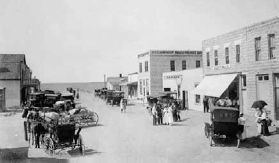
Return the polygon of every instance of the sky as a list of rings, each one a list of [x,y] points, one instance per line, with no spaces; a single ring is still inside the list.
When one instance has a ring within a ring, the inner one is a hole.
[[[120,73],[124,75],[138,71],[138,66],[137,55],[152,50],[201,50],[203,40],[250,25],[257,22],[279,16],[279,0],[158,0],[0,0],[0,53],[11,54],[25,54],[28,66],[32,69],[33,75],[40,79],[42,83],[65,82],[100,82],[104,80],[104,75],[109,76],[119,76]]]

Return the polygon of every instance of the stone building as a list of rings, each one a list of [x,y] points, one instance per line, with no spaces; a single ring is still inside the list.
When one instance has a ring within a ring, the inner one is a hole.
[[[197,68],[202,66],[202,51],[195,51],[185,50],[181,51],[175,50],[151,50],[147,52],[139,55],[138,56],[139,71],[138,74],[138,98],[144,98],[148,95],[156,96],[160,95],[160,92],[163,92],[163,85],[162,76],[163,72],[179,71],[188,69]]]
[[[15,107],[19,107],[21,103],[26,101],[27,99],[27,94],[31,92],[32,91],[41,89],[40,88],[40,82],[38,79],[32,78],[32,72],[30,68],[28,66],[26,62],[25,55],[23,54],[0,54],[0,87],[4,87],[6,90],[5,89],[6,97],[6,107],[9,108]]]
[[[254,109],[250,107],[255,100],[264,100],[269,104],[265,107],[270,111],[272,119],[273,118],[279,119],[279,39],[279,18],[277,17],[272,19],[260,22],[219,36],[202,41],[203,57],[203,69],[205,77],[198,87],[196,92],[207,95],[216,97],[221,96],[233,96],[234,93],[239,98],[241,111],[245,114],[254,114]]]

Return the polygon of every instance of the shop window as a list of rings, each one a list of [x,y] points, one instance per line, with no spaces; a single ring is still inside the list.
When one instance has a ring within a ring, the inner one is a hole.
[[[258,80],[262,81],[263,80],[263,76],[260,76],[259,75]]]
[[[256,39],[255,37],[255,60],[258,61],[260,60],[261,50],[261,37],[257,37]]]
[[[208,51],[206,54],[207,65],[209,68],[210,64],[210,56]]]
[[[200,95],[195,95],[195,100],[196,104],[200,104]]]
[[[275,58],[274,54],[275,46],[275,34],[272,34],[268,35],[268,46],[269,50],[268,48],[269,52],[269,59],[274,59]]]

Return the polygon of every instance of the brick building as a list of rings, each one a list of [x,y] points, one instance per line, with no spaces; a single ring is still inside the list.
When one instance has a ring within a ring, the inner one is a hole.
[[[254,109],[251,108],[252,103],[256,100],[265,100],[269,105],[265,107],[271,112],[271,118],[279,119],[279,47],[279,18],[277,17],[272,19],[260,22],[219,36],[202,41],[203,57],[203,69],[205,77],[197,89],[196,93],[199,92],[203,94],[216,97],[221,96],[230,96],[230,92],[234,90],[239,98],[241,111],[245,114],[254,114]]]
[[[191,51],[187,50],[183,51],[173,50],[152,50],[145,53],[138,55],[139,70],[138,75],[138,98],[144,98],[148,95],[156,96],[160,95],[160,92],[163,92],[163,81],[162,76],[163,72],[179,71],[188,69],[197,68],[202,66],[202,51]]]
[[[30,68],[28,66],[25,59],[25,55],[23,54],[0,54],[0,87],[4,87],[6,92],[6,107],[8,108],[15,107],[19,107],[21,103],[27,100],[27,94],[31,92],[32,91],[41,89],[40,88],[40,81],[37,79],[32,78],[32,72]]]

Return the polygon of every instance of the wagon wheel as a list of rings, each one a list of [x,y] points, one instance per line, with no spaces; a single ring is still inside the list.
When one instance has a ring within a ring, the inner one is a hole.
[[[45,137],[44,144],[43,145],[45,152],[51,155],[54,155],[55,153],[55,148],[53,140],[49,137]]]
[[[79,148],[79,150],[80,154],[84,156],[85,150],[85,144],[81,134],[79,134],[78,142]]]

